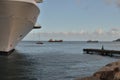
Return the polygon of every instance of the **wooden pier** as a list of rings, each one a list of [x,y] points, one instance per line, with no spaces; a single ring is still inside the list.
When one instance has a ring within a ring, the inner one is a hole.
[[[120,55],[120,51],[114,50],[110,50],[98,49],[83,49],[83,52],[87,54],[97,54],[105,56],[112,56],[110,57],[114,56],[114,54]]]

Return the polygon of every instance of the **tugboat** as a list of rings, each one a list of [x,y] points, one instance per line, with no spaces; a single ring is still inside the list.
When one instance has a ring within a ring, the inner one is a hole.
[[[88,40],[87,43],[98,43],[100,41],[95,40],[97,41]]]
[[[63,40],[55,40],[51,39],[47,42],[63,42]]]

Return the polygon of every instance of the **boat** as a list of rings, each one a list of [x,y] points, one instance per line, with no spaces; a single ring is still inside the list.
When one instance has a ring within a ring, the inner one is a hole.
[[[43,42],[39,41],[35,44],[43,44]]]
[[[0,54],[3,55],[7,55],[11,53],[14,49],[15,47],[18,43],[19,42],[33,29],[37,19],[40,12],[40,10],[37,5],[37,3],[42,3],[42,0],[0,0]]]
[[[114,42],[120,42],[120,38],[113,41]]]
[[[39,36],[39,40],[35,43],[38,44],[43,44],[42,40],[41,42],[40,39],[40,34]],[[38,27],[39,26],[35,27],[35,29],[42,28],[40,27],[42,26]]]
[[[96,41],[88,40],[87,43],[98,43],[100,41],[94,40]]]
[[[51,39],[47,42],[63,42],[63,40],[55,40]]]

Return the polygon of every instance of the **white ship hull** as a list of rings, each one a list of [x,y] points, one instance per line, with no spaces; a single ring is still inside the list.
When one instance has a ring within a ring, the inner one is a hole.
[[[38,7],[36,5],[34,0],[30,0],[31,1],[29,2],[26,1],[30,1],[28,0],[24,1],[26,0],[1,0],[0,3],[0,52],[2,52],[2,55],[4,51],[5,53],[9,52],[14,49],[14,48],[21,39],[23,39],[26,35],[27,34],[32,30],[35,23],[37,19],[39,12],[40,12]]]

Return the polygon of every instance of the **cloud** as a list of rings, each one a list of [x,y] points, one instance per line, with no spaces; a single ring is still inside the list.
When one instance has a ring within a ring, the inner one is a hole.
[[[76,3],[79,5],[81,2],[81,0],[76,0]]]
[[[45,35],[45,36],[49,34],[50,35],[60,35],[69,36],[80,35],[84,35],[88,34],[86,31],[82,30],[78,32],[70,31],[72,32],[45,32],[41,33],[41,35]]]
[[[120,0],[116,0],[116,3],[119,8],[120,6]]]
[[[103,0],[108,4],[112,4],[113,2],[113,0]]]
[[[116,36],[120,36],[120,28],[113,28],[109,30],[108,32],[109,36],[110,34]]]
[[[119,7],[120,7],[120,0],[103,0],[108,4],[114,4]]]
[[[93,35],[99,35],[97,36],[104,35],[109,35],[110,37],[110,34],[115,35],[120,35],[120,28],[112,28],[107,31],[102,30],[104,29],[98,28],[100,29],[97,29],[92,32],[88,31],[90,30],[86,31],[84,30],[76,31],[72,31],[66,32],[68,31],[64,32],[32,32],[28,35],[34,35],[32,36],[36,35],[49,36],[56,36],[54,35],[59,36],[76,36],[74,35],[81,36],[86,36],[84,35],[88,36]]]
[[[99,35],[105,34],[104,33],[103,29],[98,29],[94,31],[94,34]]]
[[[120,0],[103,0],[106,4],[111,5],[113,4],[119,7],[120,7]],[[76,0],[76,4],[79,4],[80,5],[82,0]]]
[[[55,39],[71,40],[91,40],[89,39],[94,40],[107,40],[111,39],[112,40],[116,39],[120,37],[120,28],[119,27],[115,28],[114,27],[108,30],[105,30],[101,28],[99,28],[91,32],[89,30],[85,31],[86,30],[81,30],[77,32],[76,31],[64,32],[32,32],[28,34],[29,35],[25,37],[24,40],[40,40],[38,39],[44,40],[48,40],[52,38]]]

